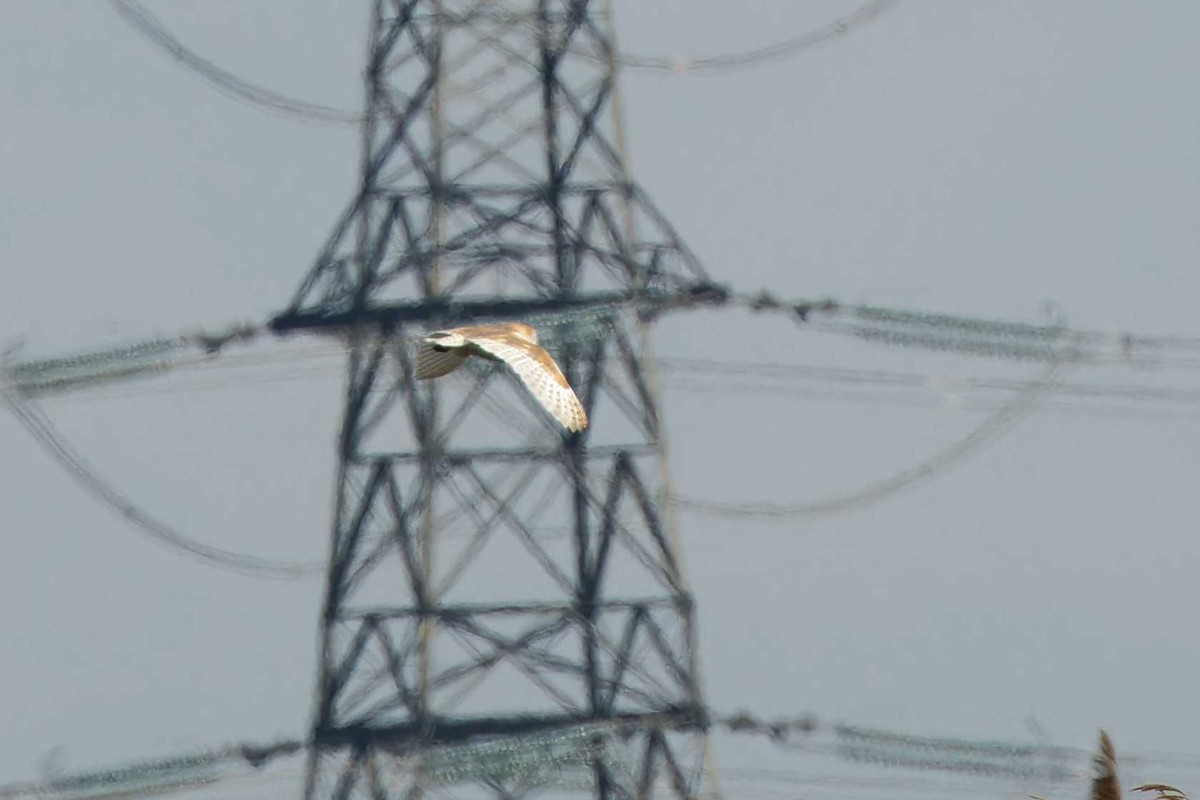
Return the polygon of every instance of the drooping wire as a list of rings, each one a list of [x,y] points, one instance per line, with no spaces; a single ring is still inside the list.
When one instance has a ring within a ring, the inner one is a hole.
[[[621,54],[614,60],[623,67],[638,71],[666,72],[678,75],[719,73],[767,65],[792,58],[818,46],[847,36],[875,19],[883,13],[899,4],[900,0],[871,0],[853,11],[825,25],[768,45],[751,49],[694,57],[653,55],[630,53]]]
[[[676,496],[673,500],[679,508],[715,516],[787,519],[825,515],[862,508],[879,502],[924,480],[931,478],[968,455],[1030,413],[1043,398],[1052,391],[1060,372],[1061,366],[1053,363],[1042,377],[1030,383],[1026,388],[964,436],[930,457],[854,491],[806,503],[789,505],[766,502],[727,503],[686,496]]]
[[[1164,364],[1164,351],[1183,350],[1188,355],[1171,361],[1186,361],[1200,346],[1192,337],[1156,337],[1073,331],[1060,325],[1045,326],[862,306],[846,306],[830,301],[788,303],[763,294],[753,297],[731,296],[728,302],[760,311],[782,311],[803,325],[835,333],[846,333],[873,342],[1022,360],[1049,361],[1052,377],[1032,383],[965,437],[926,461],[851,493],[799,506],[764,503],[731,504],[681,497],[676,503],[697,512],[731,516],[793,518],[846,510],[877,502],[962,458],[1031,410],[1039,400],[1058,389],[1057,369],[1067,363],[1103,363],[1104,359],[1135,364],[1148,349],[1153,355],[1148,364]],[[200,345],[213,354],[229,341],[253,339],[257,329],[245,326],[221,337],[200,335],[131,346],[118,351],[15,365],[6,376],[10,382],[16,374],[33,392],[54,393],[109,382],[141,373],[131,367],[150,364],[158,371],[198,362],[195,358],[183,358],[182,351]],[[613,307],[565,311],[536,319],[561,344],[575,336],[592,337],[606,335]],[[90,489],[142,527],[164,532],[145,512],[132,513],[129,499],[99,489],[92,479]],[[51,431],[47,438],[52,443],[57,435],[39,422],[29,410],[21,420],[34,431]],[[26,386],[18,384],[7,393],[19,400]],[[165,541],[181,538],[171,530]],[[119,357],[125,351],[133,361]]]
[[[0,364],[0,401],[4,402],[28,431],[85,490],[117,512],[141,534],[186,556],[209,565],[255,577],[302,580],[323,572],[322,562],[295,562],[271,560],[214,547],[187,535],[150,514],[100,476],[68,442],[36,404],[33,394],[56,395],[185,367],[212,369],[220,365],[212,357],[223,352],[226,343],[253,341],[259,330],[251,326],[240,326],[223,333],[199,333],[168,339],[157,339],[96,352],[10,365]],[[267,360],[262,353],[231,356],[243,366],[260,366]],[[328,353],[345,355],[345,347],[327,344],[314,349],[317,355]],[[495,412],[501,423],[514,424],[507,414]],[[201,358],[192,354],[199,347],[210,355]],[[496,406],[495,399],[484,396],[485,405]],[[444,524],[454,517],[449,514],[439,520]],[[310,354],[284,354],[291,358]]]
[[[365,119],[363,114],[314,103],[272,90],[238,76],[188,48],[136,0],[110,0],[111,6],[132,28],[175,60],[207,81],[225,94],[270,110],[318,122],[341,124],[359,124]]]
[[[151,540],[197,561],[252,577],[295,580],[309,578],[320,573],[325,566],[318,562],[296,562],[265,559],[208,545],[183,534],[171,526],[151,516],[99,475],[70,445],[54,427],[33,401],[23,396],[6,372],[0,374],[0,396],[21,423],[78,484],[94,497],[115,511],[135,529]]]
[[[376,115],[323,105],[277,91],[239,76],[189,48],[137,0],[109,0],[112,7],[130,27],[170,57],[227,95],[272,111],[319,123],[347,125],[357,125]],[[614,58],[601,56],[589,51],[581,51],[581,55],[603,61],[609,61],[631,70],[680,74],[710,74],[759,66],[792,58],[814,47],[847,36],[901,1],[899,0],[872,0],[859,8],[823,26],[763,47],[699,57],[668,57],[644,54],[624,54]]]

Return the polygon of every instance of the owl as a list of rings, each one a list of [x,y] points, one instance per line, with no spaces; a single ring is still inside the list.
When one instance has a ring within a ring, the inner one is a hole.
[[[568,431],[580,431],[587,427],[588,419],[584,408],[552,356],[537,344],[536,329],[519,321],[485,325],[462,327],[433,332],[420,339],[416,363],[416,379],[421,380],[436,378],[452,372],[471,356],[504,363],[513,370],[529,392]]]

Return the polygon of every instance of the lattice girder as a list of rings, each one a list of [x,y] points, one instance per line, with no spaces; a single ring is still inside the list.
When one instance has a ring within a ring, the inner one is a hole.
[[[592,0],[375,0],[368,64],[362,183],[288,309],[273,321],[275,331],[322,330],[346,337],[350,350],[335,519],[323,617],[320,671],[307,798],[418,797],[430,786],[454,786],[455,796],[517,798],[560,785],[505,755],[504,768],[462,773],[444,765],[505,743],[595,729],[579,786],[599,798],[698,797],[704,782],[700,747],[707,721],[696,670],[693,604],[675,550],[661,440],[661,420],[642,352],[638,314],[717,295],[693,255],[624,169],[612,116],[617,77],[607,22]],[[472,359],[448,376],[417,383],[413,373],[413,340],[427,330],[514,318],[534,325],[588,411],[589,428],[566,434],[505,367]],[[446,762],[446,748],[470,748]]]
[[[703,270],[649,199],[629,180],[617,151],[609,112],[615,80],[609,42],[593,4],[584,0],[487,2],[483,0],[409,0],[381,4],[368,72],[371,106],[361,192],[336,228],[290,308],[292,315],[384,304],[406,298],[450,295],[540,297],[614,289],[676,294],[705,281]]]

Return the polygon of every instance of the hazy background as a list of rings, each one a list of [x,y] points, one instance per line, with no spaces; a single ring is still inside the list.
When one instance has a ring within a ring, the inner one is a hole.
[[[718,76],[625,74],[622,86],[633,172],[716,277],[746,288],[1043,322],[1048,300],[1076,327],[1200,336],[1200,105],[1195,101],[1200,5],[1190,2],[908,0],[851,36],[777,65]],[[1075,413],[1049,407],[950,472],[870,509],[782,525],[684,514],[685,557],[698,601],[704,682],[715,709],[799,713],[920,733],[1030,739],[1029,714],[1059,743],[1089,747],[1102,724],[1125,750],[1200,751],[1195,676],[1200,673],[1196,533],[1200,421]],[[137,37],[104,2],[9,0],[0,6],[0,345],[24,336],[30,358],[267,316],[289,300],[357,182],[358,136],[353,128],[299,122],[229,99]],[[68,764],[85,765],[225,741],[301,734],[309,723],[320,584],[257,581],[209,569],[147,543],[78,489],[8,414],[0,418],[0,781],[33,776],[44,753],[65,744]],[[260,381],[246,370],[202,388],[47,400],[45,410],[100,471],[153,511],[204,541],[267,556],[311,560],[326,553],[340,380]],[[682,493],[718,499],[799,502],[849,490],[920,460],[968,431],[982,416],[947,402],[864,404],[800,393],[792,397],[666,392],[674,471]],[[192,47],[237,74],[313,101],[352,109],[360,103],[367,2],[147,0],[147,6]],[[709,311],[659,326],[659,354],[914,370],[931,375],[1032,376],[1036,369],[854,344],[771,317]],[[629,52],[692,55],[756,46],[823,24],[853,8],[851,2],[616,0],[621,47]],[[1144,374],[1109,367],[1073,377],[1197,388],[1197,370]]]

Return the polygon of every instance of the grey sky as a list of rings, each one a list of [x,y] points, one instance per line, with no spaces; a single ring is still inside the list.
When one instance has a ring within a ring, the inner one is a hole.
[[[712,77],[625,75],[622,90],[634,173],[717,278],[747,288],[1038,321],[1049,300],[1077,327],[1200,335],[1200,105],[1192,99],[1200,66],[1196,3],[907,1],[849,38],[772,67]],[[703,670],[711,704],[772,714],[797,711],[919,732],[1023,738],[1032,712],[1059,742],[1086,746],[1102,724],[1125,750],[1200,751],[1193,677],[1200,672],[1196,473],[1200,443],[1198,423],[1040,413],[946,475],[864,511],[784,525],[684,516],[685,559],[699,600]],[[107,4],[11,0],[0,8],[0,181],[0,344],[25,335],[28,354],[49,354],[269,315],[288,301],[356,183],[357,134],[352,128],[300,123],[231,100],[168,60],[123,25]],[[8,415],[0,415],[0,525],[6,544],[0,564],[0,781],[31,775],[41,754],[64,743],[72,763],[92,763],[214,742],[303,732],[309,718],[320,585],[258,582],[191,563],[146,543],[79,491]],[[340,388],[336,377],[184,392],[48,401],[45,409],[100,470],[159,515],[215,545],[291,559],[324,556]],[[686,494],[741,500],[801,501],[848,490],[917,461],[970,429],[979,414],[941,406],[870,405],[797,397],[668,394],[666,403],[676,481]],[[149,6],[191,46],[237,74],[319,103],[353,108],[359,101],[367,3],[157,1]],[[1034,374],[1010,365],[854,345],[771,318],[707,312],[660,326],[657,352],[980,376]],[[627,51],[695,54],[749,47],[828,22],[852,3],[756,0],[743,12],[717,0],[617,1],[619,37]],[[1088,379],[1196,388],[1196,371],[1143,375],[1112,368],[1081,373]]]

